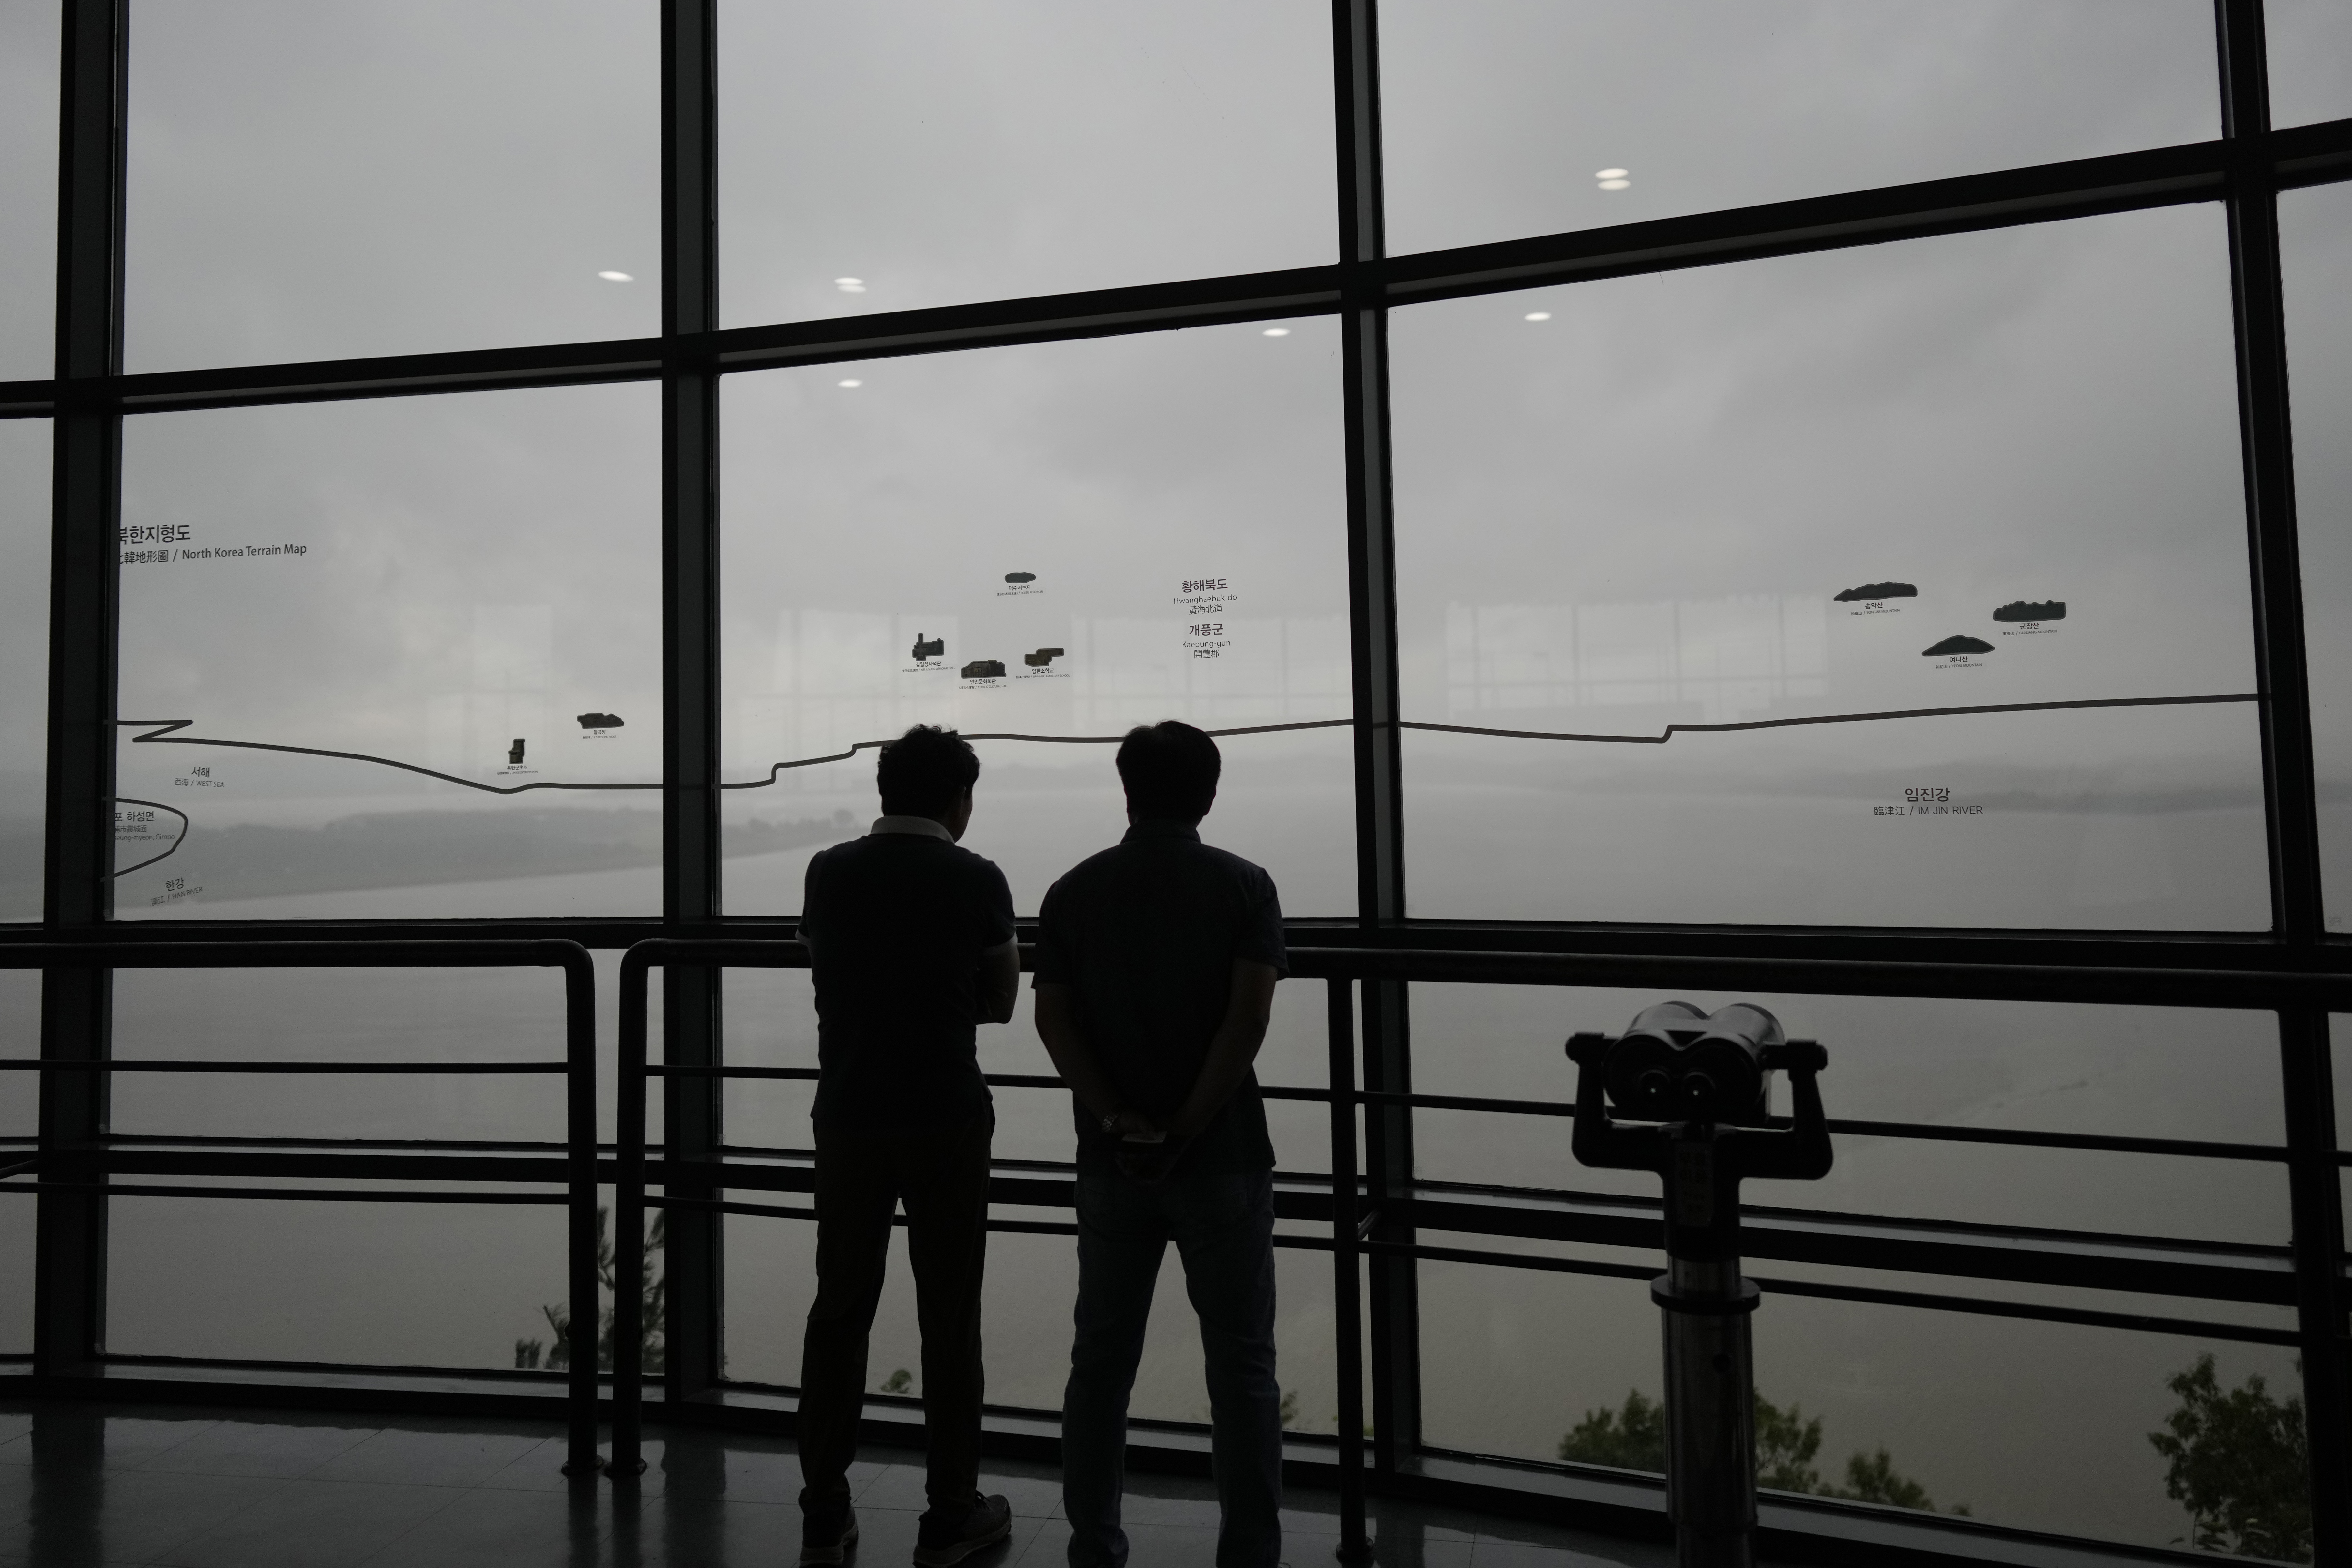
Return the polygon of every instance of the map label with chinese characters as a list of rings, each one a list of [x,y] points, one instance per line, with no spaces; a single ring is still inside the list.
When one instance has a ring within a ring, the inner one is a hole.
[[[1914,786],[1904,789],[1904,803],[1900,805],[1874,805],[1871,809],[1874,817],[1979,816],[1986,813],[1982,805],[1953,803],[1948,786]]]
[[[191,885],[191,879],[185,877],[166,879],[162,893],[151,897],[149,900],[151,907],[173,904],[201,894],[204,890],[202,885]]]
[[[1211,659],[1219,658],[1223,650],[1231,647],[1233,639],[1227,633],[1226,624],[1222,621],[1199,621],[1187,624],[1181,644],[1195,659]]]

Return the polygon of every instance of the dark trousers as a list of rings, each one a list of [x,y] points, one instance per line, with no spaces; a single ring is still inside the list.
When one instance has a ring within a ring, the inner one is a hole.
[[[1216,1568],[1273,1568],[1280,1557],[1281,1419],[1276,1371],[1272,1182],[1270,1173],[1180,1173],[1164,1186],[1151,1190],[1122,1175],[1079,1175],[1076,1196],[1080,1275],[1072,1365],[1063,1409],[1064,1508],[1073,1531],[1067,1556],[1074,1568],[1110,1568],[1127,1562],[1129,1542],[1120,1525],[1127,1412],[1165,1246],[1173,1239],[1183,1263],[1188,1295],[1199,1320],[1213,1423],[1213,1468],[1222,1514]]]
[[[962,1503],[976,1496],[983,1382],[981,1324],[992,1110],[961,1127],[936,1131],[816,1129],[817,1289],[805,1331],[798,1439],[804,1483],[801,1506],[814,1512],[845,1507],[866,1381],[869,1331],[882,1289],[894,1209],[903,1201],[917,1293],[928,1453],[927,1493],[933,1505]]]

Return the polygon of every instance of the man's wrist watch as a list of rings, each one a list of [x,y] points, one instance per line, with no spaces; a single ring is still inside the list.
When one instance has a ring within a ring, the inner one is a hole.
[[[1123,1113],[1119,1111],[1115,1110],[1102,1113],[1099,1120],[1101,1131],[1107,1134],[1117,1131]]]

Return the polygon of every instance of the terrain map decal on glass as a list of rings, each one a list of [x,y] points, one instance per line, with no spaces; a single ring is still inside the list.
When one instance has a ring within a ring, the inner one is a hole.
[[[1902,606],[1893,601],[1917,597],[1916,585],[1904,582],[1887,581],[1863,584],[1839,592],[1833,597],[1833,602],[1859,605],[1847,613],[1856,616],[1900,613]]]
[[[1992,620],[2004,624],[2001,635],[2005,637],[2054,635],[2059,629],[2053,623],[2065,620],[2068,606],[2064,601],[2034,601],[2016,600],[2003,605],[1992,612]]]

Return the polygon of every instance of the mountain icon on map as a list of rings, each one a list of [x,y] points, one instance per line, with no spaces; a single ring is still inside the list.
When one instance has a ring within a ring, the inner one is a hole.
[[[1955,635],[1940,641],[1923,651],[1923,657],[1934,658],[1956,655],[1986,653],[1993,650],[1993,645],[1981,639],[1965,635]]]
[[[1918,591],[1915,584],[1889,581],[1864,584],[1842,591],[1833,596],[1833,602],[1844,603],[1917,596]]]
[[[1024,663],[1033,668],[1041,668],[1049,666],[1055,658],[1065,656],[1066,650],[1059,647],[1043,647],[1024,656]]]
[[[2002,605],[1991,614],[1996,622],[2034,622],[2065,619],[2067,608],[2064,601],[2029,602],[2020,600]]]
[[[589,712],[577,715],[577,723],[583,729],[607,729],[624,727],[624,721],[620,716],[609,713]]]
[[[1006,667],[1002,660],[984,659],[971,661],[961,667],[961,677],[966,679],[1002,678],[1006,675]]]

